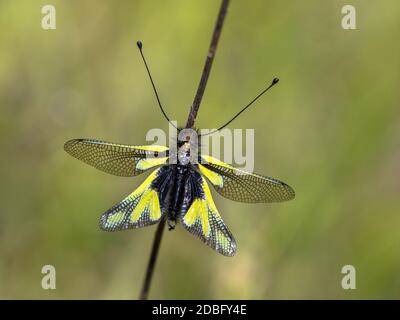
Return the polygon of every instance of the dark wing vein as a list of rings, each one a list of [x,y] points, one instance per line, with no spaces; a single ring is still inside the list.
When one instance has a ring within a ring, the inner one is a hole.
[[[154,151],[158,151],[159,146],[154,146],[154,150],[150,150],[152,146],[148,146],[149,150],[144,150],[134,146],[116,144],[99,140],[85,139],[74,139],[65,143],[64,148],[70,155],[98,169],[107,173],[119,176],[135,176],[147,170],[137,169],[137,164],[139,160],[151,157]]]
[[[290,186],[283,182],[276,179],[252,173],[246,172],[228,165],[215,159],[208,159],[208,164],[202,164],[208,169],[221,176],[223,181],[222,186],[220,185],[213,184],[217,192],[227,198],[236,201],[250,203],[256,203],[261,202],[265,203],[276,202],[280,202],[290,200],[295,197],[295,192]]]

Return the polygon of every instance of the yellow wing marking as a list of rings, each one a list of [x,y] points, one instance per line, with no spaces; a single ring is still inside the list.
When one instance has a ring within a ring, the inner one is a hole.
[[[181,218],[182,224],[186,229],[218,252],[226,256],[233,256],[236,251],[236,243],[231,233],[223,221],[216,207],[211,194],[210,189],[206,180],[200,173],[196,172],[197,177],[194,178],[197,184],[196,186],[197,190],[195,198],[187,211],[182,214]]]
[[[161,212],[158,197],[157,192],[153,190],[147,190],[141,197],[131,216],[131,221],[132,223],[136,223],[140,218],[145,211],[148,210],[149,214],[150,220],[154,221],[159,219],[161,215]]]
[[[183,220],[188,226],[192,226],[195,222],[198,216],[198,211],[199,213],[202,202],[202,199],[196,199],[192,204],[185,215]]]
[[[136,165],[136,169],[141,170],[146,170],[152,167],[153,167],[167,163],[168,157],[163,157],[161,158],[153,158],[143,159],[139,160],[137,164]]]
[[[150,192],[152,193],[149,201],[149,208],[150,220],[154,221],[158,220],[161,216],[161,210],[157,192],[153,190]]]
[[[154,190],[149,189],[151,182],[155,179],[157,175],[157,171],[155,171],[150,175],[146,179],[129,197],[135,198],[139,196],[141,197],[132,214],[131,218],[131,222],[134,223],[138,221],[144,212],[146,208],[149,210],[151,220],[156,220],[161,216],[161,212],[157,192]]]
[[[149,175],[141,185],[118,205],[105,214],[105,217],[101,217],[101,225],[105,227],[108,231],[108,228],[118,228],[118,225],[124,223],[125,219],[129,219],[129,223],[133,225],[133,226],[138,225],[140,218],[144,215],[148,215],[145,221],[154,222],[160,219],[162,213],[161,210],[157,191],[150,188],[151,183],[157,176],[159,170],[155,170],[152,174]],[[129,203],[136,204],[131,212],[126,210]]]
[[[157,145],[132,146],[130,145],[122,144],[107,142],[99,140],[84,139],[86,143],[89,143],[95,145],[106,145],[114,147],[130,148],[135,149],[146,151],[163,152],[169,150],[169,148],[165,146]]]
[[[141,150],[148,151],[163,152],[169,150],[169,148],[165,146],[155,145],[149,145],[147,146],[134,146],[135,149],[139,149]]]
[[[266,203],[271,202],[280,202],[290,200],[295,197],[295,192],[289,185],[277,179],[252,173],[236,168],[208,155],[202,155],[202,165],[199,164],[199,171],[210,180],[216,191],[226,198],[242,202],[253,203],[262,202]],[[206,170],[202,169],[201,166],[205,168]]]
[[[212,171],[200,164],[198,164],[199,169],[202,174],[209,179],[212,184],[222,188],[223,186],[223,180],[222,176]]]
[[[218,245],[222,246],[223,247],[229,247],[230,243],[230,239],[227,238],[224,234],[224,233],[219,230],[217,230],[216,233],[216,238]]]
[[[209,209],[205,200],[201,199],[196,199],[192,204],[189,209],[184,218],[185,219],[183,219],[186,225],[191,226],[197,221],[201,224],[202,228],[203,235],[207,238],[209,237],[210,229],[208,213],[209,215]]]
[[[107,222],[109,224],[116,224],[120,222],[124,219],[125,215],[125,213],[123,212],[116,212],[116,213],[108,217]]]
[[[234,170],[236,174],[252,174],[247,172],[229,165],[228,164],[208,155],[204,155],[200,156],[206,161],[206,163],[214,164],[231,170]]]
[[[202,182],[202,187],[205,194],[205,200],[210,210],[215,216],[220,217],[220,216],[217,209],[211,194],[211,192],[207,183],[203,177]]]
[[[168,147],[159,145],[139,146],[135,146],[113,143],[99,140],[87,139],[74,139],[67,141],[64,145],[65,151],[74,157],[94,167],[107,173],[119,176],[135,176],[140,174],[152,167],[152,165],[162,164],[162,158],[167,156]],[[138,161],[147,159],[152,160],[153,157],[157,161],[153,163],[144,161],[138,166]]]

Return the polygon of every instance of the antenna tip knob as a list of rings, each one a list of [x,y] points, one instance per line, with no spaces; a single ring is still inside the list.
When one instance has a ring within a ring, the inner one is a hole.
[[[139,49],[142,49],[142,42],[141,41],[137,41],[137,45]]]
[[[272,82],[272,84],[275,84],[279,82],[279,78],[274,78]]]

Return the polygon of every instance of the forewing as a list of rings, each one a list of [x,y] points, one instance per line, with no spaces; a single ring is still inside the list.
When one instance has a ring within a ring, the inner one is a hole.
[[[168,159],[167,154],[168,148],[164,146],[157,146],[153,145],[147,146],[132,146],[112,143],[98,140],[84,139],[73,139],[65,143],[64,148],[70,155],[98,169],[107,173],[119,176],[134,176],[144,172],[149,169],[166,163]]]
[[[246,172],[242,170],[233,167],[212,157],[202,155],[203,163],[198,165],[201,173],[209,179],[218,193],[227,198],[235,201],[251,203],[256,203],[261,202],[265,203],[286,201],[294,198],[295,194],[294,190],[284,182],[268,177]]]
[[[226,256],[233,256],[236,252],[236,243],[233,236],[219,214],[211,195],[211,193],[206,181],[198,172],[194,171],[192,175],[187,181],[185,188],[185,196],[180,215],[180,219],[185,229],[200,239],[209,246],[218,252]]]
[[[168,177],[164,174],[163,166],[153,172],[136,190],[123,200],[104,213],[102,215],[100,219],[100,228],[107,231],[115,231],[133,228],[138,228],[143,227],[157,223],[162,217],[165,211],[160,198],[160,188]]]

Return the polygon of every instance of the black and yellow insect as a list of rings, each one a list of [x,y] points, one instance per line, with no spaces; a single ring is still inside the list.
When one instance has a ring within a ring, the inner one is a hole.
[[[249,203],[272,202],[279,202],[293,199],[295,194],[292,188],[279,180],[243,171],[233,167],[210,156],[196,154],[198,162],[194,163],[190,161],[191,140],[178,141],[178,163],[170,163],[171,152],[168,147],[155,145],[147,146],[133,146],[88,139],[75,139],[67,142],[64,147],[69,154],[100,170],[114,175],[130,177],[138,175],[152,169],[154,170],[140,186],[123,200],[101,215],[100,222],[100,228],[107,231],[113,231],[143,227],[157,223],[162,219],[167,219],[170,229],[174,228],[176,223],[180,222],[182,226],[218,252],[226,256],[233,256],[236,251],[236,241],[221,217],[214,203],[207,180],[209,181],[218,193],[227,198],[236,201]],[[154,89],[160,106],[157,92],[150,77]],[[141,51],[147,69],[147,64]],[[246,108],[257,99],[254,99]]]

